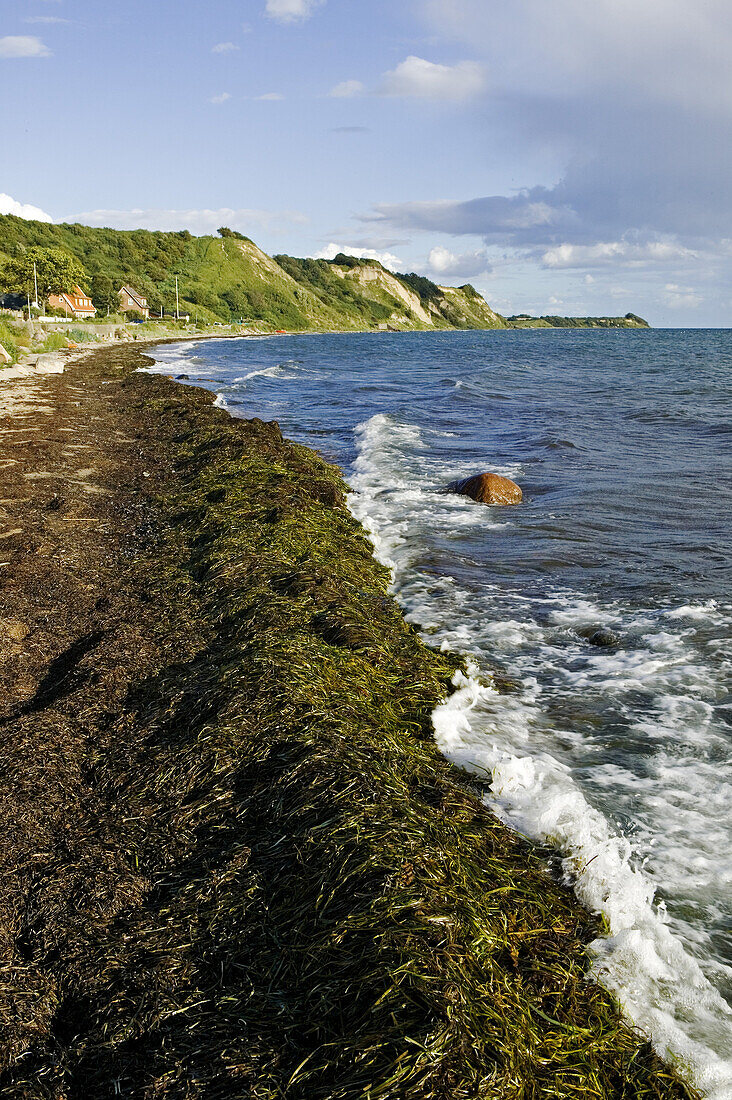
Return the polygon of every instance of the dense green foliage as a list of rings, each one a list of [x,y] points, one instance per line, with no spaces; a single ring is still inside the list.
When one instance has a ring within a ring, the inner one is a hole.
[[[439,286],[427,278],[413,272],[406,274],[398,274],[398,278],[418,295],[423,302],[437,301],[443,296]]]
[[[336,272],[336,265],[351,271],[369,264],[355,257],[342,257],[346,262],[341,264],[338,256],[334,261],[296,258],[285,255],[279,255],[274,258],[281,268],[295,281],[309,290],[325,308],[334,307],[346,313],[355,314],[362,319],[365,327],[371,327],[387,320],[394,311],[395,303],[391,296],[383,295],[382,301],[365,296],[361,284],[349,278],[343,278]]]
[[[119,308],[119,290],[108,275],[101,272],[96,272],[91,279],[90,292],[94,305],[99,313],[114,312]]]
[[[22,250],[18,249],[0,270],[0,289],[13,293],[20,293],[34,299],[37,284],[39,300],[46,300],[50,294],[58,294],[73,290],[77,284],[84,284],[85,276],[83,266],[76,258],[61,248],[33,246]]]

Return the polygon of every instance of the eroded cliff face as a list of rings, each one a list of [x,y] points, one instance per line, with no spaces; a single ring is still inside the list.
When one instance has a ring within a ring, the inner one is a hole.
[[[506,328],[505,320],[490,307],[483,297],[470,286],[460,287],[438,286],[439,296],[423,299],[399,277],[388,271],[378,261],[369,261],[353,267],[330,264],[331,270],[341,279],[355,285],[369,298],[382,302],[392,301],[395,306],[389,323],[413,327],[416,321],[418,327],[439,328]]]
[[[356,283],[365,289],[367,293],[374,288],[381,290],[408,309],[424,325],[433,327],[433,318],[423,307],[419,297],[380,264],[374,263],[354,268],[346,268],[333,265],[333,270],[339,277]],[[394,312],[393,320],[408,321],[408,315],[399,312],[398,305]]]
[[[458,287],[439,286],[443,295],[442,314],[449,314],[451,309],[463,317],[465,321],[465,327],[478,328],[503,328],[507,327],[505,319],[491,308],[484,298],[470,286]]]

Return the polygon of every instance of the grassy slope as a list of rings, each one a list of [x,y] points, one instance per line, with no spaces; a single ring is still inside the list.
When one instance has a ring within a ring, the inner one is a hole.
[[[146,294],[154,308],[161,298],[169,311],[175,303],[175,275],[179,278],[181,308],[205,321],[241,316],[287,329],[365,329],[388,323],[401,328],[454,327],[439,311],[434,320],[423,324],[410,312],[406,312],[401,294],[411,295],[418,307],[420,301],[406,286],[397,283],[397,294],[389,293],[388,284],[394,285],[394,277],[376,263],[364,264],[375,277],[365,286],[349,270],[342,279],[328,262],[279,257],[273,260],[245,237],[192,237],[189,233],[129,232],[27,221],[11,216],[0,216],[0,266],[16,246],[60,247],[80,258],[90,280],[96,272],[107,275],[115,282],[129,282]],[[451,313],[459,327],[465,327],[458,309]],[[460,290],[453,295],[459,301]]]

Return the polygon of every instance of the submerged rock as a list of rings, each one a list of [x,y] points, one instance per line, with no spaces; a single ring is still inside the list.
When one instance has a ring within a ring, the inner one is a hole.
[[[520,487],[510,479],[492,473],[487,472],[453,482],[446,487],[447,491],[467,496],[480,503],[495,505],[512,505],[520,503],[523,495]]]
[[[620,640],[618,635],[609,628],[601,628],[596,630],[589,636],[588,640],[591,645],[601,647],[613,646],[618,644]]]

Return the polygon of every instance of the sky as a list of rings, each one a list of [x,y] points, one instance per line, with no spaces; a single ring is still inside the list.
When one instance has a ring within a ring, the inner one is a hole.
[[[214,232],[223,224],[247,234],[270,253],[331,257],[339,250],[378,257],[393,270],[424,273],[441,284],[473,283],[501,313],[613,315],[634,311],[658,326],[729,326],[732,322],[732,8],[728,0],[307,0],[133,0],[114,5],[97,0],[5,0],[0,6],[0,86],[4,105],[0,157],[0,212],[89,224]]]

